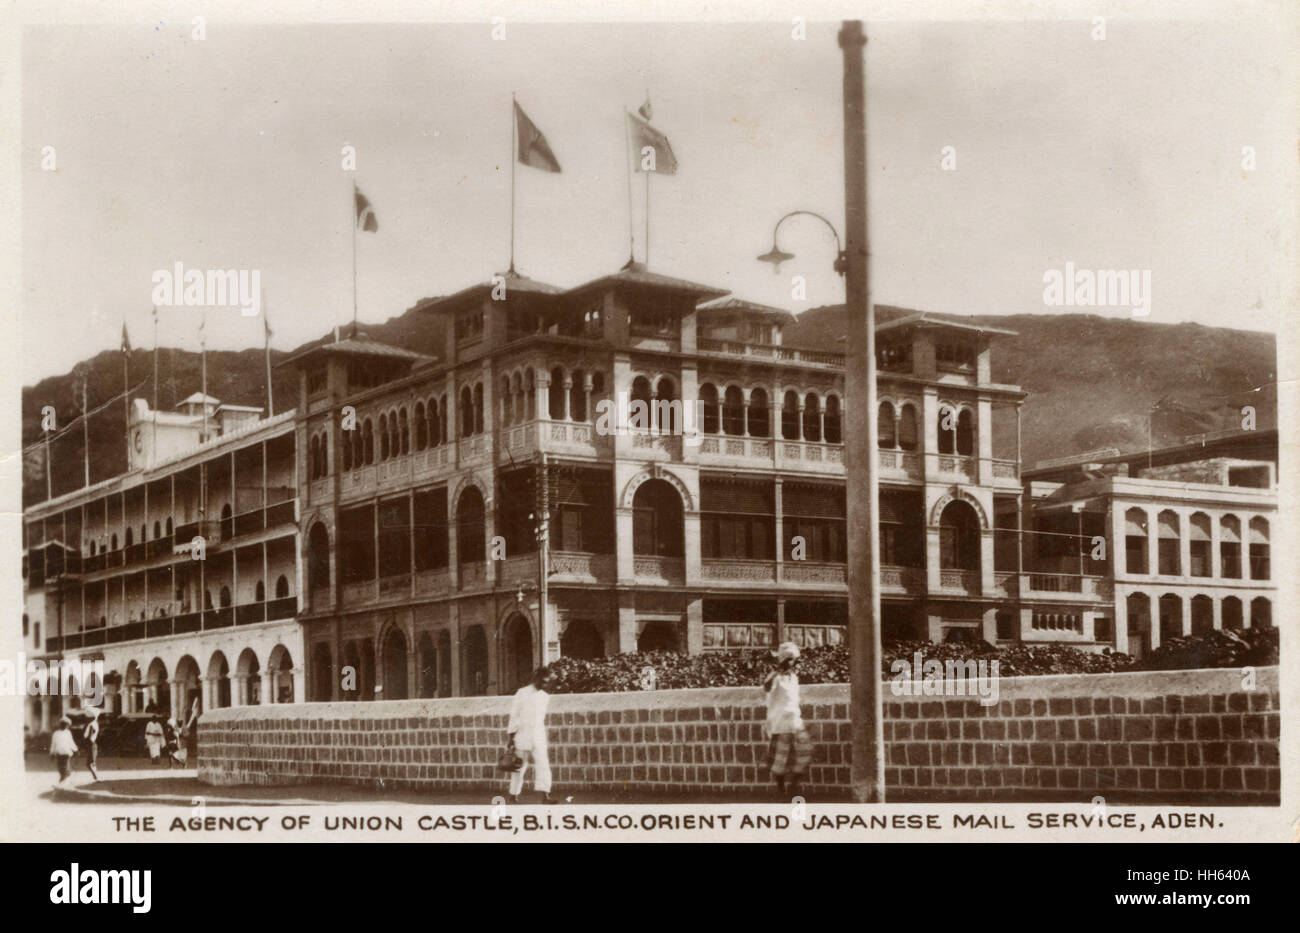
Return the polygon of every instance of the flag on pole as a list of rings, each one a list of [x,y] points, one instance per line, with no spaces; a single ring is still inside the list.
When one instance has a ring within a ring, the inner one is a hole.
[[[126,325],[124,321],[122,329],[121,350],[122,354],[127,354],[131,353],[132,349]]]
[[[677,161],[667,137],[646,120],[629,112],[628,116],[628,127],[635,156],[636,171],[664,174],[677,174]],[[644,152],[646,146],[653,150],[653,160],[648,159],[648,154]],[[644,113],[649,111],[648,99],[639,112]]]
[[[354,186],[357,228],[363,232],[377,232],[378,228],[376,214],[367,198]]]
[[[517,158],[519,162],[547,172],[560,173],[561,168],[544,135],[535,125],[516,102],[514,106],[517,131]]]
[[[645,102],[638,108],[638,112],[644,120],[649,121],[653,119],[653,113],[650,99],[647,94]]]

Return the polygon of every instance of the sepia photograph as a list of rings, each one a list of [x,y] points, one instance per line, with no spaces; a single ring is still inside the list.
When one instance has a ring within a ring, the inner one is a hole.
[[[15,222],[6,234],[5,624],[3,841],[137,843],[224,842],[1288,842],[1296,838],[1295,573],[1296,7],[1288,3],[954,3],[342,5],[124,3],[120,9],[19,7],[6,14],[5,122],[15,132],[2,190]],[[109,881],[64,860],[49,885],[53,904],[107,902]],[[1171,869],[1207,868],[1149,859],[1097,884],[1106,904]],[[1227,902],[1249,904],[1250,880],[1219,859]],[[126,880],[121,902],[147,913],[148,885]]]

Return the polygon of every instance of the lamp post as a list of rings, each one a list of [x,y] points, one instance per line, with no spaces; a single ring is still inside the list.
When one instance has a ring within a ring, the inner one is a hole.
[[[838,36],[844,59],[843,93],[847,245],[841,250],[838,232],[826,218],[809,211],[794,211],[779,220],[774,230],[772,251],[757,258],[778,267],[794,256],[779,249],[776,236],[781,224],[791,216],[806,214],[822,220],[836,236],[837,254],[835,268],[846,280],[847,357],[845,458],[849,597],[850,711],[852,727],[851,790],[855,802],[883,804],[885,795],[880,655],[878,444],[874,310],[870,298],[867,211],[865,97],[863,59],[866,41],[860,21],[845,21]]]

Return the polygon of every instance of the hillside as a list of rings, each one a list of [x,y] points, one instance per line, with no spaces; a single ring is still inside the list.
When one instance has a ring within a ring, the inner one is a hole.
[[[1155,421],[1155,444],[1172,444],[1188,434],[1239,426],[1242,405],[1255,405],[1259,428],[1276,426],[1276,344],[1273,335],[1188,324],[1169,325],[1085,315],[1019,315],[960,319],[1015,330],[1020,336],[999,338],[994,347],[994,380],[1021,385],[1029,394],[1023,410],[1023,451],[1025,464],[1107,445],[1126,451],[1146,448],[1148,411],[1154,403],[1163,402]],[[265,405],[264,353],[261,349],[208,354],[208,394],[234,404]],[[40,407],[54,404],[62,428],[80,412],[80,370],[22,389],[23,446],[40,441]],[[122,472],[126,463],[123,412],[119,402],[94,417],[90,428],[92,483]],[[786,332],[785,342],[792,346],[842,350],[845,330],[842,305],[806,310]],[[158,402],[165,410],[200,387],[200,359],[197,353],[165,348],[160,352]],[[374,338],[435,356],[442,345],[441,334],[423,317],[409,311],[382,324],[364,328]],[[82,432],[75,428],[52,444],[53,486],[56,495],[81,487],[83,479]],[[122,390],[121,355],[107,350],[78,366],[88,368],[88,396],[92,408]],[[25,459],[24,502],[39,501],[45,497],[44,463],[39,446]],[[296,404],[296,388],[286,371],[275,370],[274,391],[277,413]],[[136,349],[129,359],[132,385],[152,376],[152,352]],[[1007,420],[997,425],[1001,451],[1007,453]],[[146,381],[139,394],[149,399],[154,388]],[[900,312],[881,308],[882,321]],[[272,351],[273,364],[289,355]]]

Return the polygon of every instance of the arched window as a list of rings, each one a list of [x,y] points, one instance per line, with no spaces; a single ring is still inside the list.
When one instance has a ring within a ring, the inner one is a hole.
[[[783,399],[782,418],[782,437],[787,440],[800,440],[800,433],[799,401],[797,394],[793,391],[787,391]]]
[[[289,597],[289,584],[286,575],[280,575],[277,579],[275,589],[275,595],[276,599],[283,599]]]
[[[483,562],[486,558],[485,523],[485,507],[483,497],[477,487],[470,485],[461,495],[456,508],[458,562],[462,564]]]
[[[534,372],[530,367],[525,373],[526,405],[527,419],[531,420],[536,417],[536,381]]]
[[[170,538],[173,534],[173,522],[172,518],[168,517],[165,524],[165,532],[166,536]],[[93,548],[93,541],[92,546]]]
[[[426,631],[420,634],[417,644],[417,680],[419,697],[430,698],[437,696],[438,678],[437,655],[433,639],[430,633]]]
[[[974,434],[973,415],[969,409],[963,409],[958,413],[956,428],[956,451],[959,456],[972,456],[974,452]]]
[[[221,588],[219,597],[221,608],[228,608],[231,604],[231,592],[228,586],[223,585]]]
[[[920,432],[917,428],[917,409],[914,405],[906,404],[898,410],[898,447],[906,451],[915,451],[920,445]]]
[[[366,465],[374,464],[374,426],[371,418],[366,418],[364,422],[363,431],[363,450],[364,454],[363,461]]]
[[[937,449],[940,454],[953,454],[955,450],[955,428],[958,415],[956,409],[947,404],[940,404],[938,411],[937,434]]]
[[[824,440],[828,443],[842,443],[842,423],[839,397],[834,395],[827,396],[824,418]]]
[[[1190,519],[1188,528],[1189,536],[1189,575],[1199,577],[1209,577],[1212,571],[1211,560],[1211,552],[1212,542],[1211,537],[1212,521],[1209,515],[1202,513],[1194,513]],[[1195,626],[1195,603],[1193,609],[1193,623]]]
[[[1239,630],[1243,628],[1243,607],[1242,602],[1239,598],[1232,596],[1224,597],[1221,608],[1223,630]]]
[[[484,385],[480,382],[475,384],[474,389],[474,434],[483,434],[485,413],[484,408]]]
[[[116,533],[111,534],[111,545],[110,550],[114,551],[118,550],[118,537]]]
[[[398,448],[400,455],[405,455],[409,453],[410,449],[410,441],[408,419],[406,408],[399,409],[397,425],[398,425]]]
[[[667,481],[660,479],[650,479],[637,488],[633,501],[633,553],[639,555],[669,557],[682,557],[684,553],[683,503],[676,489]]]
[[[561,637],[561,656],[592,660],[604,657],[604,643],[600,633],[592,622],[585,620],[574,620],[568,624]]]
[[[629,427],[634,430],[649,431],[653,423],[652,400],[650,381],[645,376],[637,376],[633,381],[630,394],[629,413]]]
[[[378,421],[378,441],[379,451],[378,458],[381,462],[387,460],[390,455],[390,438],[388,420],[387,414],[380,414]]]
[[[1179,575],[1181,571],[1180,537],[1180,520],[1178,514],[1170,510],[1159,513],[1157,525],[1158,533],[1158,573],[1164,575]]]
[[[897,440],[895,426],[894,409],[892,403],[883,400],[878,406],[878,446],[883,449],[895,449]]]
[[[680,402],[675,382],[671,378],[663,377],[658,382],[654,411],[654,426],[660,433],[669,434],[679,433],[681,428],[680,419]]]
[[[471,436],[474,432],[473,396],[471,388],[467,385],[461,388],[459,399],[460,409],[460,434],[461,438]]]
[[[428,409],[430,441],[430,446],[437,446],[444,442],[442,423],[443,415],[438,399],[432,399],[429,404]]]
[[[564,416],[565,397],[564,372],[562,368],[556,367],[550,372],[550,382],[548,392],[548,413],[551,420],[562,420]]]
[[[1249,522],[1250,544],[1249,556],[1250,562],[1250,578],[1254,580],[1269,580],[1271,574],[1269,524],[1264,517],[1255,517]]]
[[[153,537],[155,540],[159,539],[162,535],[161,524],[159,521],[155,520],[153,530]]]
[[[1242,575],[1242,552],[1240,519],[1232,515],[1225,515],[1220,518],[1219,528],[1220,536],[1220,577],[1238,580]]]
[[[1251,618],[1250,623],[1251,628],[1272,628],[1271,601],[1264,597],[1257,597],[1251,600],[1250,609]]]
[[[415,430],[415,450],[422,450],[426,449],[428,445],[428,424],[427,424],[425,407],[422,401],[416,403],[413,414]]]
[[[700,394],[703,411],[701,417],[701,432],[708,434],[719,434],[718,392],[715,386],[706,383],[702,386]]]
[[[522,615],[516,613],[509,618],[504,627],[503,685],[507,691],[512,692],[529,683],[534,665],[532,632],[528,622]]]
[[[752,437],[766,438],[770,436],[770,412],[769,399],[765,390],[762,387],[751,389],[748,408],[748,434]]]
[[[510,379],[509,375],[503,375],[501,382],[500,398],[501,424],[503,428],[510,427],[514,420],[514,403],[510,388]]]
[[[587,421],[586,391],[585,384],[586,378],[583,370],[579,369],[572,372],[569,405],[570,403],[570,418],[574,421]]]
[[[742,390],[734,385],[725,388],[722,417],[722,427],[725,434],[735,436],[740,436],[744,434],[744,400]]]
[[[1158,602],[1160,638],[1162,642],[1169,639],[1182,636],[1182,598],[1176,594],[1169,593],[1160,597]]]
[[[125,534],[125,547],[129,548],[133,546],[134,537],[133,536],[133,528],[127,527]]]
[[[815,394],[810,392],[805,396],[804,403],[803,430],[805,440],[819,443],[822,439],[820,398]]]
[[[1150,572],[1148,564],[1148,523],[1147,514],[1143,509],[1131,508],[1125,513],[1125,568],[1128,574],[1146,574]]]
[[[1193,635],[1204,635],[1213,630],[1213,600],[1207,595],[1200,594],[1193,596],[1191,602],[1191,623]]]
[[[308,561],[308,574],[309,588],[313,593],[323,590],[327,591],[330,586],[330,551],[328,534],[324,525],[318,522],[312,528],[309,534]]]
[[[353,438],[354,432],[344,429],[341,435],[342,451],[341,449],[342,469],[345,473],[353,468],[353,455],[354,451],[353,442]]]
[[[944,569],[975,571],[980,570],[980,523],[974,508],[967,502],[956,500],[946,506],[940,516],[940,566]]]
[[[257,580],[255,587],[255,602],[263,602],[265,599],[265,587],[262,580]]]
[[[385,638],[382,649],[382,697],[386,700],[408,699],[407,662],[407,647],[404,635],[398,629],[392,629]]]
[[[516,372],[513,377],[512,382],[511,397],[513,408],[513,421],[519,423],[527,422],[531,417],[527,408],[526,397],[523,386],[523,381],[520,374]]]

